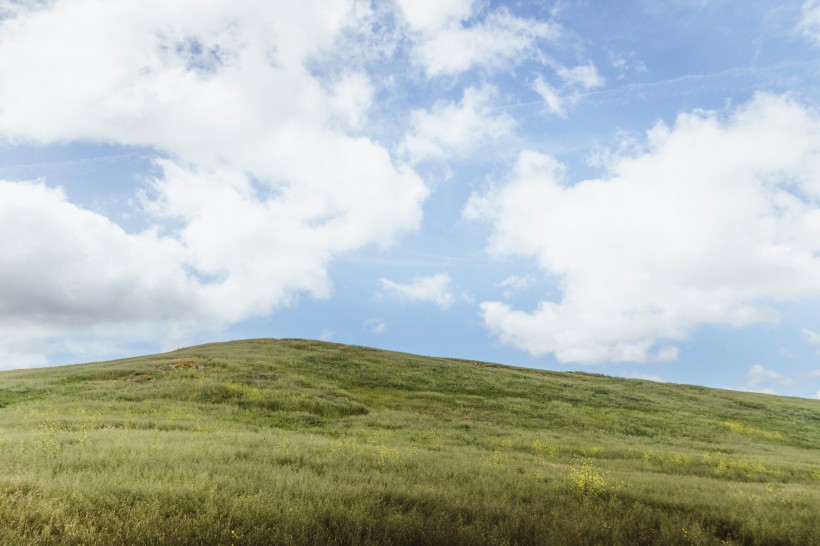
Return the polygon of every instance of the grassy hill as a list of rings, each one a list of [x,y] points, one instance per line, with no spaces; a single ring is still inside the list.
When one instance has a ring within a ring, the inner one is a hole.
[[[17,544],[820,544],[820,401],[612,378],[593,374],[545,372],[463,360],[431,358],[314,341],[265,339],[205,345],[158,355],[109,362],[0,373],[0,543]]]

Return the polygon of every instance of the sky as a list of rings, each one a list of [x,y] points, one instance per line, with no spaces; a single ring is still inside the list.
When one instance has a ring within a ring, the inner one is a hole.
[[[151,353],[205,342],[258,337],[301,337],[433,355],[820,399],[820,1],[640,0],[618,1],[366,0],[0,0],[0,369],[47,366]]]

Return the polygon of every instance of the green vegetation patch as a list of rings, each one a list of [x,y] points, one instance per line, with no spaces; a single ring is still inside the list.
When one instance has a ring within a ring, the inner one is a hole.
[[[612,378],[594,374],[545,372],[456,359],[439,359],[313,341],[266,339],[198,346],[164,354],[110,362],[0,373],[0,543],[62,544],[817,544],[820,536],[820,402],[815,401]]]

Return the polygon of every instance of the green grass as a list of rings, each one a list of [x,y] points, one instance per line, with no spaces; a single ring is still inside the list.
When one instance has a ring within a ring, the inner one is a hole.
[[[816,401],[613,378],[593,374],[545,372],[470,361],[432,358],[305,340],[252,340],[187,348],[170,353],[110,362],[0,373],[0,544],[633,544],[820,544],[820,402]]]

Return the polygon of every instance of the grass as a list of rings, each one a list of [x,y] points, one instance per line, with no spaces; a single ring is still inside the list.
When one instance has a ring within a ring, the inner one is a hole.
[[[265,339],[198,346],[165,354],[101,363],[0,373],[0,544],[661,544],[820,544],[820,402],[585,374],[538,371],[470,361],[431,358],[314,341]]]

